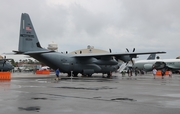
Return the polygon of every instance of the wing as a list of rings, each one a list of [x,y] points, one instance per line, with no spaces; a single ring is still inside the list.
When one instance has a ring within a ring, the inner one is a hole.
[[[94,53],[86,54],[76,54],[73,56],[79,58],[84,57],[82,58],[87,57],[104,57],[115,56],[119,56],[132,55],[139,55],[152,54],[162,54],[167,52],[148,52],[136,53],[132,52],[134,53],[128,53],[130,52],[126,53],[107,53],[93,54]]]
[[[77,58],[88,58],[92,57],[97,58],[105,58],[116,57],[114,58],[119,59],[126,62],[132,59],[133,58],[137,58],[137,55],[153,54],[162,54],[167,52],[141,52],[137,53],[133,52],[131,53],[127,52],[129,53],[107,53],[93,54],[75,54],[74,57]]]
[[[13,51],[14,53],[12,54],[22,54],[27,55],[40,54],[45,53],[56,52],[54,51],[48,50],[44,49],[46,50],[36,51],[31,51],[23,52],[17,51]]]

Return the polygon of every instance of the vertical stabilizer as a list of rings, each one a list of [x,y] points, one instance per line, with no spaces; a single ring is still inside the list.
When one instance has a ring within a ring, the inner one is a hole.
[[[36,35],[35,30],[28,14],[26,13],[22,13],[21,18],[20,32],[19,41],[19,46],[18,50],[21,52],[33,51],[37,51],[46,50],[42,48],[40,44]]]

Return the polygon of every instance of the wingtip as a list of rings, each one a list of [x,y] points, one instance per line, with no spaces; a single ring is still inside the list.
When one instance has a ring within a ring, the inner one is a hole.
[[[158,53],[157,51],[157,55],[159,52],[159,54],[163,53],[167,53],[164,51],[159,51]]]

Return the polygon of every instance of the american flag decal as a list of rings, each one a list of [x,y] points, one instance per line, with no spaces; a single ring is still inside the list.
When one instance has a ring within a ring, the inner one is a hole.
[[[32,30],[31,27],[27,26],[26,29],[26,30],[31,31]]]

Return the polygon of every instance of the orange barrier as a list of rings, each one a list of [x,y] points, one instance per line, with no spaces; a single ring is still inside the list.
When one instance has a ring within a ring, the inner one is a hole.
[[[37,69],[36,74],[50,74],[50,71],[48,70],[38,70]]]
[[[159,69],[156,73],[156,76],[162,76],[162,73]],[[167,71],[166,70],[165,75],[169,75],[169,71]]]
[[[0,80],[11,80],[11,73],[9,72],[0,72]]]

